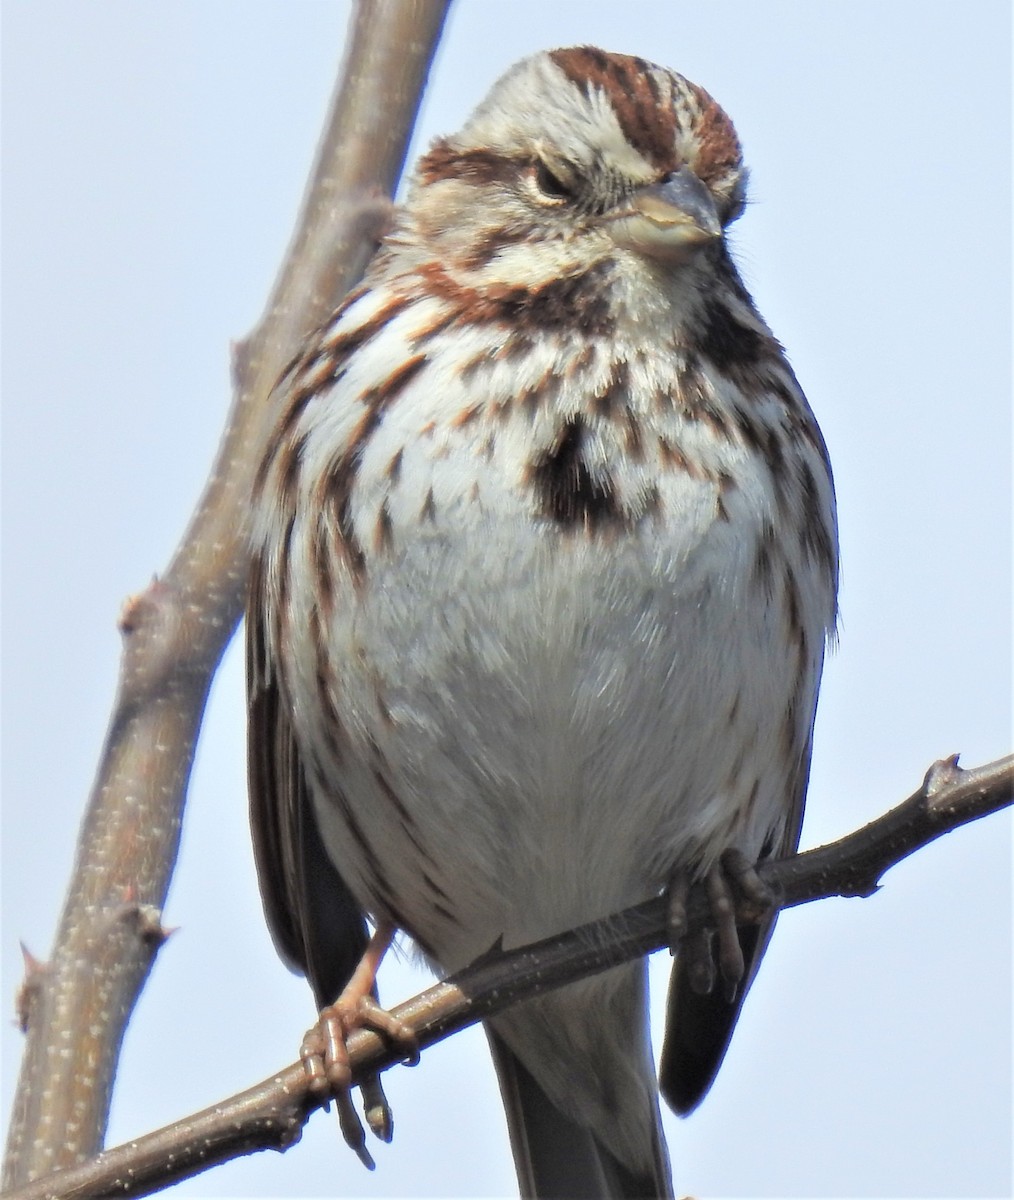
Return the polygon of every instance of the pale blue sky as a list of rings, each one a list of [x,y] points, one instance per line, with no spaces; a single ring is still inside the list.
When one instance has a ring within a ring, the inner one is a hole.
[[[804,844],[813,845],[858,826],[911,792],[935,757],[960,750],[969,766],[1000,756],[1011,745],[1010,564],[1010,11],[1003,0],[940,3],[809,0],[614,1],[457,0],[423,114],[418,143],[458,126],[498,73],[525,52],[584,41],[662,61],[707,87],[734,117],[753,171],[753,202],[734,234],[743,274],[795,366],[830,443],[840,499],[843,562],[841,641],[825,675]],[[19,937],[43,957],[51,940],[82,810],[108,716],[118,658],[117,607],[166,563],[207,471],[228,403],[228,344],[256,321],[290,232],[345,34],[345,3],[179,2],[173,4],[4,2],[4,664],[2,998],[8,1006],[20,972]],[[784,915],[717,1085],[697,1115],[667,1124],[678,1190],[701,1197],[1002,1196],[1011,1188],[1011,846],[1009,817],[995,817],[943,840],[890,874],[876,899],[818,904]],[[217,680],[194,775],[181,858],[165,917],[178,931],[163,950],[126,1042],[110,1137],[119,1141],[221,1098],[289,1062],[312,1015],[308,989],[275,960],[260,914],[245,828],[242,659],[234,645]],[[474,1031],[426,1054],[420,1068],[389,1075],[398,1133],[369,1176],[340,1144],[331,1117],[317,1116],[294,1151],[249,1158],[180,1187],[186,1196],[498,1196],[515,1192],[502,1115],[482,1036]],[[2,1021],[4,1123],[20,1050],[20,1035]],[[395,965],[383,992],[392,1003],[419,989],[420,978]],[[654,999],[665,995],[660,959]]]

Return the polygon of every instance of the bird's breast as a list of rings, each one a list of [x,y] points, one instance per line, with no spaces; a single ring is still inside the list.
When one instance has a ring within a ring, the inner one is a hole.
[[[658,365],[632,351],[620,365],[594,350],[559,361],[528,354],[522,367],[477,341],[472,371],[429,362],[405,383],[398,402],[378,411],[347,406],[342,455],[305,443],[304,460],[318,463],[290,533],[289,603],[297,615],[282,654],[328,850],[366,908],[407,928],[446,969],[461,965],[499,939],[515,945],[606,914],[657,892],[676,864],[707,865],[731,842],[754,854],[785,816],[786,784],[808,734],[828,606],[812,602],[799,547],[782,573],[766,540],[776,503],[769,472],[755,452],[705,409],[689,417],[678,381],[665,387]],[[314,524],[306,515],[329,477],[335,501]],[[805,628],[805,647],[791,645],[786,605]]]

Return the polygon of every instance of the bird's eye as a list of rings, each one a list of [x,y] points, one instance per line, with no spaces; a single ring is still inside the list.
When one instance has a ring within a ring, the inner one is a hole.
[[[561,204],[574,199],[574,192],[570,185],[559,178],[544,161],[540,160],[532,167],[530,177],[541,202],[548,204]]]

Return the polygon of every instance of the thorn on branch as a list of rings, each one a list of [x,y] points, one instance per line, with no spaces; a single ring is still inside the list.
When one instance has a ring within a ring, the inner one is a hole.
[[[124,637],[131,635],[155,614],[169,589],[156,573],[145,591],[129,595],[123,602],[117,621],[117,628]]]
[[[154,905],[128,900],[118,907],[114,915],[117,920],[133,923],[139,937],[144,943],[157,949],[175,932],[177,927],[166,927],[161,923],[162,910]]]
[[[23,978],[15,994],[15,1005],[16,1023],[22,1033],[27,1033],[30,1023],[32,1012],[37,1002],[45,977],[49,971],[49,965],[32,954],[25,944],[20,943],[24,967]]]
[[[923,793],[928,801],[932,801],[935,796],[958,781],[964,773],[958,764],[959,760],[959,754],[955,753],[933,763],[925,774],[923,786]]]

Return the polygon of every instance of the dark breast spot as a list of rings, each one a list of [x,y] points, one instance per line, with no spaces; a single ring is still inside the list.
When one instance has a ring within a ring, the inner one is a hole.
[[[530,469],[529,474],[539,512],[559,525],[568,528],[581,528],[591,531],[627,523],[617,501],[613,481],[607,473],[592,474],[584,455],[584,446],[587,430],[580,417],[574,417],[562,426],[553,446],[536,460]]]

